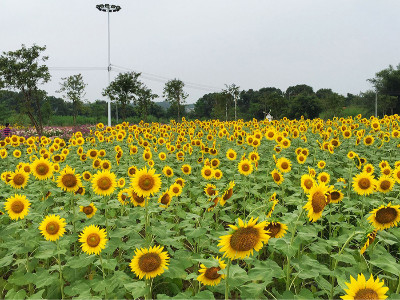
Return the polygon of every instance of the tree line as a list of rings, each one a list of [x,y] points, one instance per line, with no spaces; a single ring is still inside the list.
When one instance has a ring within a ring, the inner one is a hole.
[[[379,115],[400,113],[400,64],[396,67],[391,66],[376,73],[374,78],[368,79],[374,88],[356,95],[348,93],[345,97],[327,88],[314,91],[310,85],[302,84],[288,87],[285,91],[274,87],[265,87],[258,90],[240,90],[239,86],[232,84],[219,92],[206,94],[196,101],[192,110],[185,110],[187,95],[183,80],[173,79],[165,83],[162,96],[169,105],[166,110],[153,100],[159,97],[141,81],[141,72],[120,73],[110,84],[103,89],[102,94],[112,101],[112,114],[121,120],[140,121],[166,121],[170,119],[180,120],[183,116],[189,119],[216,119],[225,120],[246,119],[264,119],[269,113],[275,118],[313,118],[317,117],[328,118],[361,114],[367,116],[375,114],[375,100],[378,104],[377,109]],[[22,46],[20,50],[4,52],[0,57],[0,108],[4,112],[0,116],[0,122],[10,121],[14,118],[22,121],[24,115],[27,122],[34,126],[40,135],[43,130],[43,124],[49,124],[56,117],[67,116],[72,117],[72,125],[76,124],[78,119],[84,117],[91,122],[105,122],[107,114],[107,102],[101,100],[87,101],[85,90],[87,86],[81,74],[62,78],[58,92],[61,97],[49,96],[40,86],[50,81],[51,76],[46,63],[48,57],[42,54],[47,48],[35,45],[31,47]]]

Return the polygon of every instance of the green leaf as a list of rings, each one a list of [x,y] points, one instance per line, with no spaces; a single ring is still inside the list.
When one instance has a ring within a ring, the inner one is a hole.
[[[124,285],[125,289],[131,294],[133,298],[138,298],[143,296],[147,294],[146,286],[144,281],[135,281],[137,282],[133,282],[125,284]]]
[[[79,256],[73,257],[68,259],[68,261],[66,265],[74,269],[78,268],[82,268],[86,267],[90,264],[94,262],[96,260],[96,256],[94,255],[89,255],[91,256],[85,255],[81,255]]]
[[[10,265],[13,261],[13,255],[10,255],[6,256],[0,259],[0,267],[4,267]]]

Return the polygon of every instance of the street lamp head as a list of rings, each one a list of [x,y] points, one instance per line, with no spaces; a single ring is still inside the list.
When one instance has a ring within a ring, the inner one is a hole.
[[[117,11],[121,10],[121,6],[117,5],[103,4],[98,4],[100,5],[96,5],[96,7],[99,11],[106,12],[119,12]]]

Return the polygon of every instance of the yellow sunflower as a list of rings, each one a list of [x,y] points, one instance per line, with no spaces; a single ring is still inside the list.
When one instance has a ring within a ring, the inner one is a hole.
[[[61,188],[63,190],[69,192],[73,192],[77,191],[82,184],[79,174],[75,174],[75,169],[73,169],[67,165],[60,173],[60,177],[59,175],[57,181],[57,186]]]
[[[216,186],[212,184],[207,184],[205,188],[204,189],[205,194],[210,197],[215,196],[219,195],[218,194],[218,191],[216,190]]]
[[[130,198],[132,205],[133,203],[135,207],[137,206],[144,207],[146,203],[146,201],[145,197],[141,196],[137,196],[139,195],[132,189],[129,190],[131,194],[130,193]]]
[[[330,180],[330,174],[326,172],[321,172],[318,176],[317,178],[320,183],[322,183],[329,184]]]
[[[291,169],[291,164],[290,160],[284,157],[282,157],[277,160],[276,165],[278,168],[282,173],[286,173],[290,171]]]
[[[393,188],[395,180],[390,176],[384,175],[378,179],[376,183],[376,187],[377,191],[384,193],[390,192]]]
[[[279,222],[267,222],[265,228],[264,228],[267,232],[268,235],[272,238],[280,238],[282,237],[286,234],[288,227],[286,224]]]
[[[129,166],[127,173],[129,177],[133,177],[136,173],[137,172],[137,168],[135,166],[131,166],[130,168]]]
[[[214,169],[207,165],[204,165],[204,166],[201,171],[201,174],[204,179],[209,180],[213,178],[214,176]]]
[[[370,173],[368,174],[373,174],[375,169],[374,170],[374,166],[371,164],[366,164],[363,168],[363,172]]]
[[[226,151],[226,156],[229,160],[234,161],[232,160],[236,160],[237,156],[237,153],[232,149],[228,149],[227,153]]]
[[[238,165],[238,170],[240,174],[247,176],[251,174],[253,170],[253,166],[251,162],[251,161],[246,158],[240,161]]]
[[[322,160],[320,161],[319,161],[317,165],[319,167],[317,168],[324,169],[326,165],[326,162]]]
[[[307,174],[305,174],[301,176],[301,186],[303,189],[305,193],[309,193],[312,188],[316,185],[316,183],[314,179],[311,175]]]
[[[215,169],[214,172],[214,177],[216,180],[220,180],[222,178],[223,174],[221,170],[219,169]]]
[[[31,165],[32,174],[39,180],[45,180],[51,177],[52,177],[54,171],[53,166],[53,164],[48,160],[41,157],[40,159],[36,159]]]
[[[181,169],[184,174],[187,175],[191,174],[191,166],[188,164],[184,164],[186,165],[182,165]]]
[[[368,234],[367,236],[367,240],[363,246],[360,250],[360,254],[363,254],[366,250],[374,241],[376,237],[377,231],[378,230],[374,230],[374,231]]]
[[[177,197],[181,195],[182,191],[182,186],[177,183],[173,183],[170,187],[169,190],[170,194],[174,197]]]
[[[165,176],[167,177],[171,177],[175,174],[174,173],[171,167],[167,166],[165,166],[162,171]]]
[[[160,206],[166,208],[170,205],[172,198],[172,196],[169,190],[167,190],[159,196],[158,203],[160,203]]]
[[[24,195],[15,194],[15,195],[10,197],[6,199],[5,208],[11,219],[14,220],[22,219],[28,214],[29,208],[31,204],[25,195]]]
[[[136,249],[133,257],[129,265],[132,271],[137,276],[141,279],[144,277],[147,279],[153,278],[164,273],[164,271],[168,269],[169,261],[169,256],[162,246],[152,246],[154,247],[146,248]]]
[[[228,200],[232,197],[233,193],[233,188],[235,185],[234,181],[230,181],[229,184],[228,188],[226,189],[220,198],[220,202],[221,206],[224,206],[227,200]]]
[[[248,223],[244,223],[239,217],[238,222],[238,226],[233,225],[229,225],[233,232],[223,236],[220,236],[220,241],[218,246],[221,246],[220,252],[224,252],[223,256],[232,259],[243,259],[253,254],[253,251],[259,251],[263,247],[264,243],[267,243],[270,237],[264,229],[266,221],[261,222],[257,224],[258,217],[255,219],[251,218]]]
[[[270,173],[275,183],[279,185],[284,181],[284,177],[283,176],[278,170],[275,169]]]
[[[123,205],[125,205],[129,203],[129,197],[131,197],[131,193],[130,189],[126,189],[128,188],[120,190],[117,197],[119,202]]]
[[[353,187],[354,191],[358,193],[360,195],[368,195],[374,192],[375,184],[376,181],[372,175],[368,173],[363,172],[361,173],[356,175],[353,179]]]
[[[66,220],[57,215],[49,215],[44,218],[44,219],[40,224],[39,229],[46,240],[52,241],[56,241],[57,240],[64,235],[65,232]]]
[[[350,275],[350,283],[346,282],[345,283],[349,289],[345,289],[346,295],[340,297],[344,300],[367,299],[376,299],[383,300],[387,298],[386,292],[390,289],[384,285],[384,280],[380,281],[378,277],[375,281],[371,273],[371,275],[368,281],[366,279],[363,274],[358,274],[357,281]]]
[[[95,214],[97,210],[97,209],[94,204],[95,203],[91,203],[87,206],[80,206],[80,212],[83,212],[86,216],[88,218],[92,218]]]
[[[11,178],[9,182],[8,182],[13,188],[18,189],[23,188],[26,186],[29,179],[29,174],[23,171],[23,169],[16,171],[13,173],[11,173]]]
[[[368,218],[369,222],[378,230],[383,230],[392,227],[397,226],[397,224],[400,220],[400,205],[391,205],[391,203],[387,204],[389,205],[382,205],[378,208],[370,212],[371,215]]]
[[[328,192],[328,188],[325,184],[321,183],[322,184],[316,185],[312,188],[311,189],[308,196],[308,201],[306,205],[302,207],[308,211],[308,217],[310,221],[314,222],[318,220],[322,215],[322,213],[324,209],[327,204],[327,198],[326,193]]]
[[[338,203],[343,200],[344,196],[344,194],[339,190],[333,190],[327,195],[327,199],[328,203]]]
[[[117,185],[116,179],[116,175],[108,170],[101,170],[103,171],[98,171],[97,174],[93,175],[93,177],[91,181],[93,191],[98,195],[102,195],[104,196],[111,195],[114,191]]]
[[[204,285],[208,285],[213,286],[219,284],[221,280],[225,278],[225,274],[221,274],[218,272],[226,268],[226,265],[224,261],[218,257],[212,257],[215,261],[215,265],[208,268],[203,264],[200,265],[200,267],[199,271],[200,275],[196,279]]]
[[[79,242],[82,242],[81,247],[84,252],[90,255],[90,254],[94,254],[98,255],[105,247],[108,240],[106,237],[107,233],[106,233],[105,229],[100,229],[98,226],[92,225],[85,227],[82,232],[79,236]]]
[[[88,171],[86,171],[82,173],[82,178],[86,181],[90,181],[92,177],[92,174]]]
[[[151,169],[147,170],[147,166],[135,172],[137,173],[133,176],[131,180],[131,185],[134,190],[138,196],[143,197],[148,197],[153,195],[159,191],[161,187],[161,183],[160,174],[155,174],[155,169]]]

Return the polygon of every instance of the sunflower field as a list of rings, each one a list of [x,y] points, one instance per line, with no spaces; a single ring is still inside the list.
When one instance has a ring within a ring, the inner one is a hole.
[[[316,119],[221,122],[217,120],[161,123],[119,124],[111,128],[99,124],[87,134],[76,132],[70,139],[12,136],[0,141],[1,194],[0,205],[0,299],[15,299],[113,298],[122,299],[144,298],[149,299],[371,299],[400,298],[400,230],[397,226],[400,219],[400,117],[396,115],[367,119],[360,116],[353,118]]]

